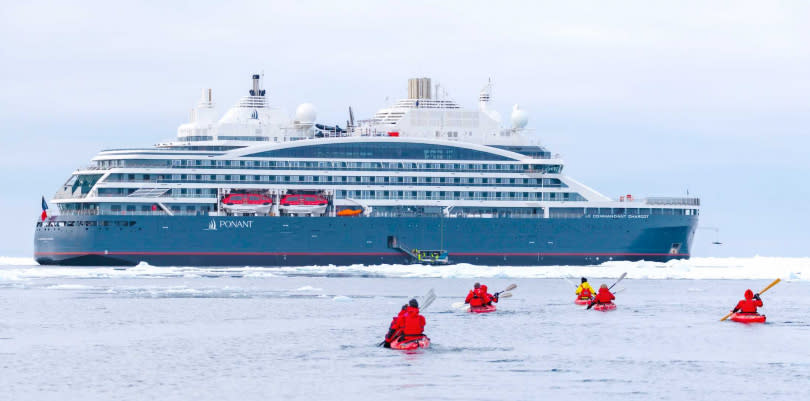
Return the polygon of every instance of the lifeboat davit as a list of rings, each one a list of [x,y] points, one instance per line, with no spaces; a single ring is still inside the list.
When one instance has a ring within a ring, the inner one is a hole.
[[[328,200],[322,196],[307,194],[294,194],[284,196],[279,203],[279,209],[285,213],[299,215],[322,215],[325,211],[328,205]]]

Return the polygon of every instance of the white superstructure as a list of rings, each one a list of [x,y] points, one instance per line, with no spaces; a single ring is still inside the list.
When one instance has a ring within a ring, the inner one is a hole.
[[[501,127],[499,114],[490,108],[492,86],[488,84],[480,91],[478,109],[465,109],[451,100],[435,98],[429,78],[419,78],[409,81],[409,97],[377,112],[373,119],[350,125],[348,130],[316,123],[317,111],[313,104],[301,103],[293,117],[270,105],[258,75],[253,75],[251,92],[217,120],[211,90],[207,90],[191,114],[191,120],[178,128],[178,139],[147,149],[107,150],[97,155],[90,167],[76,171],[54,199],[64,213],[115,214],[227,214],[241,207],[223,205],[223,197],[233,193],[253,193],[274,199],[273,208],[257,208],[266,215],[278,215],[280,198],[288,194],[318,194],[329,198],[329,213],[336,214],[341,208],[362,207],[367,215],[429,214],[441,209],[445,215],[513,216],[542,218],[614,213],[614,209],[627,213],[696,213],[696,204],[690,200],[632,199],[613,200],[562,174],[563,161],[533,141],[527,128],[528,114],[514,105],[509,129]]]

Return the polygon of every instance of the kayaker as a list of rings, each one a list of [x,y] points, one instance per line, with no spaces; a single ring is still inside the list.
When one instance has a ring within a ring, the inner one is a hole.
[[[606,304],[611,303],[616,298],[610,291],[606,284],[601,284],[600,288],[593,302],[597,304]]]
[[[577,288],[575,292],[579,299],[591,299],[596,292],[590,285],[585,277],[581,277],[581,284]]]
[[[423,336],[423,331],[426,324],[424,316],[420,315],[418,303],[416,299],[411,299],[405,311],[397,320],[397,328],[402,332],[401,337],[405,340],[407,340]]]
[[[752,314],[757,313],[757,307],[762,307],[763,303],[758,293],[754,294],[751,289],[747,289],[744,294],[745,300],[740,300],[736,306],[732,311],[734,313],[738,312]]]
[[[390,344],[397,336],[397,332],[401,329],[398,325],[398,321],[400,317],[404,315],[408,307],[408,304],[404,304],[401,309],[397,316],[393,317],[391,324],[390,322],[389,330],[385,337],[383,346],[386,348],[390,348]]]
[[[479,306],[483,305],[483,299],[480,293],[481,284],[478,282],[476,282],[473,289],[469,293],[465,299],[465,304],[470,304],[470,306]]]
[[[488,289],[486,285],[481,285],[480,290],[483,305],[490,305],[494,302],[497,303],[498,301],[498,292],[494,295],[488,293]]]

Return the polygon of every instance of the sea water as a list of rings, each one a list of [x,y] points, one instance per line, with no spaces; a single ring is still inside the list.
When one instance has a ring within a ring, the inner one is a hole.
[[[729,259],[696,259],[666,263],[615,263],[591,267],[374,266],[275,268],[196,268],[178,267],[84,268],[31,266],[31,261],[3,257],[0,268],[0,399],[17,400],[226,400],[462,400],[483,399],[506,400],[560,399],[583,400],[734,400],[810,399],[810,259],[751,258]],[[410,297],[425,294],[431,287],[439,297],[424,313],[432,343],[428,350],[409,353],[377,347],[392,317]],[[574,285],[586,274],[593,285],[612,282],[624,271],[629,276],[613,289],[618,291],[615,312],[598,312],[574,305]],[[768,323],[760,326],[719,321],[750,287],[756,292],[778,277],[784,280],[763,295]],[[475,315],[455,309],[452,304],[463,299],[475,280],[483,282],[494,292],[516,282],[512,297],[501,301],[495,314]]]

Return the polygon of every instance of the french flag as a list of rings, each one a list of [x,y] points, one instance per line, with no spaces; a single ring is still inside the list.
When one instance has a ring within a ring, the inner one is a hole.
[[[42,207],[41,220],[44,221],[47,217],[47,212],[48,206],[44,198],[44,196],[42,196]]]

